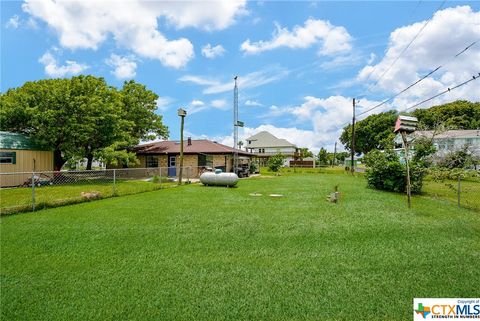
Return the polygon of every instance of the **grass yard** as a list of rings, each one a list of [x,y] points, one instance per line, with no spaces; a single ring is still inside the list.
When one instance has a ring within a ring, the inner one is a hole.
[[[305,320],[408,320],[412,318],[413,297],[477,297],[480,278],[480,218],[479,212],[456,208],[453,204],[421,196],[413,197],[413,210],[407,210],[404,196],[367,189],[363,178],[340,174],[303,174],[242,180],[237,188],[205,187],[194,185],[90,202],[31,213],[3,217],[1,227],[1,320]],[[339,204],[328,203],[325,198],[337,184],[343,196]],[[269,198],[270,193],[284,194],[283,198]],[[260,197],[248,196],[254,192],[264,194]]]
[[[100,198],[105,198],[112,197],[114,193],[118,196],[128,195],[148,191],[174,186],[173,182],[154,183],[150,181],[134,180],[118,180],[114,190],[112,182],[99,182],[79,183],[71,185],[44,186],[35,188],[36,208],[39,209],[74,203],[79,203],[86,200],[81,195],[82,192],[100,192]],[[32,188],[5,188],[0,190],[0,213],[7,214],[32,209]]]

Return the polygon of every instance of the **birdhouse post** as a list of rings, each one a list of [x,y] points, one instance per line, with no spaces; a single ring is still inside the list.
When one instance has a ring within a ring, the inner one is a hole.
[[[396,121],[394,133],[399,133],[402,137],[405,156],[406,171],[407,177],[406,188],[407,196],[408,208],[411,208],[411,184],[410,180],[409,159],[409,154],[408,137],[407,135],[412,133],[416,130],[418,121],[417,117],[403,116],[399,116]]]

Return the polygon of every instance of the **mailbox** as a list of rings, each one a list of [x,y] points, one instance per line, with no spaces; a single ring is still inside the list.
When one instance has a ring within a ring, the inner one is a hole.
[[[406,116],[399,116],[396,121],[394,133],[402,132],[411,133],[415,131],[417,127],[418,120],[416,117]]]

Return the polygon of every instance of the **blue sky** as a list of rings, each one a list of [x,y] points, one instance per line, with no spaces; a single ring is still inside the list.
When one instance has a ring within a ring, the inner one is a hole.
[[[316,151],[321,147],[332,148],[343,124],[351,119],[351,97],[359,97],[359,112],[391,96],[439,65],[442,69],[407,92],[372,112],[395,108],[400,110],[465,80],[480,72],[480,42],[453,60],[454,55],[480,38],[480,2],[446,1],[361,2],[217,1],[210,2],[108,1],[2,1],[1,6],[1,92],[30,80],[86,74],[104,77],[110,85],[121,86],[124,80],[134,79],[159,94],[158,109],[170,131],[170,139],[179,139],[179,121],[175,111],[180,107],[187,108],[186,133],[195,138],[209,138],[232,145],[233,76],[238,75],[240,80],[239,93],[240,118],[247,125],[241,132],[242,138],[265,129],[302,147],[308,147]],[[430,102],[422,107],[459,99],[480,100],[480,80]],[[416,39],[404,53],[399,55],[416,35]]]

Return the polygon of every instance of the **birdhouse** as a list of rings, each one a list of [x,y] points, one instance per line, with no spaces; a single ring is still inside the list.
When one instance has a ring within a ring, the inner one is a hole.
[[[415,117],[408,116],[404,116],[400,115],[397,119],[396,121],[394,133],[402,132],[411,133],[415,131],[417,127],[418,119]]]
[[[186,110],[185,110],[181,108],[179,108],[178,111],[178,116],[183,117],[185,117],[187,113]]]

